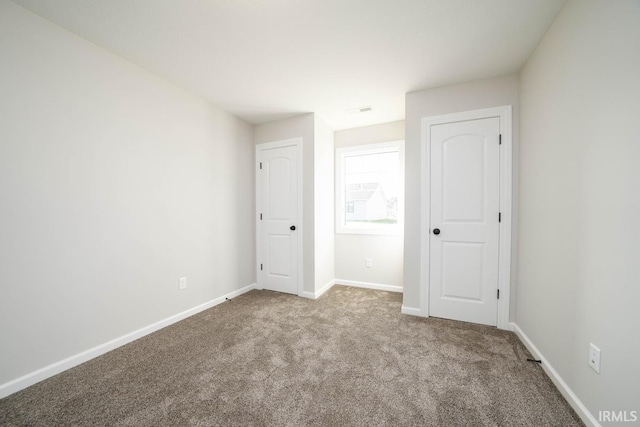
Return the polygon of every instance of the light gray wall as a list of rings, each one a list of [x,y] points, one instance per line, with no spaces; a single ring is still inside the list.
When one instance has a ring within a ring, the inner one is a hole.
[[[314,180],[315,216],[315,291],[318,291],[335,278],[334,260],[335,256],[334,219],[334,131],[315,114],[314,134],[314,166],[315,176]]]
[[[339,279],[397,286],[403,286],[403,236],[383,236],[335,233],[335,275],[339,284]],[[404,140],[405,134],[405,122],[402,120],[388,123],[337,131],[335,133],[335,144],[336,148],[391,141]],[[372,268],[365,267],[365,258],[372,258]]]
[[[0,0],[0,292],[0,380],[1,384],[255,282],[254,271],[254,151],[251,126],[127,62],[5,0]],[[179,291],[177,279],[186,275],[189,288]]]
[[[639,327],[640,276],[637,269],[640,256],[640,126],[640,3],[636,1],[569,0],[523,69],[521,75],[520,242],[516,322],[595,417],[600,410],[640,410],[640,369],[636,359],[640,351]],[[602,349],[601,375],[587,367],[589,342]]]
[[[303,288],[305,292],[315,293],[315,247],[314,172],[314,154],[315,116],[313,112],[292,118],[280,120],[254,126],[254,141],[256,145],[271,142],[301,137],[303,141],[303,249]]]
[[[421,119],[425,117],[506,105],[513,105],[513,162],[514,190],[518,186],[518,75],[514,74],[507,76],[406,94],[405,186],[404,285],[403,305],[410,308],[420,308],[420,226],[421,204]],[[511,318],[513,318],[515,291],[517,232],[517,192],[513,192],[512,248],[512,257]]]

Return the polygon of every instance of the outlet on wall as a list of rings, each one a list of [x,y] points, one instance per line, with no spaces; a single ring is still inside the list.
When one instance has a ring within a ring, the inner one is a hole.
[[[593,369],[598,373],[600,373],[601,350],[597,347],[594,344],[590,343],[589,356],[589,366]]]
[[[370,268],[372,267],[372,259],[370,258],[366,258],[365,261],[365,267]]]
[[[179,280],[179,289],[182,290],[187,288],[187,278],[185,277],[181,277]]]

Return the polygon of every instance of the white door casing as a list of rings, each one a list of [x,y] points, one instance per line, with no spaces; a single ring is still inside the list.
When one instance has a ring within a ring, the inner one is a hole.
[[[497,326],[502,329],[509,329],[511,216],[511,106],[507,106],[427,118],[422,120],[422,142],[423,156],[421,233],[421,315],[441,317]],[[439,234],[433,234],[434,229],[439,229]]]
[[[300,295],[302,286],[302,199],[301,195],[302,185],[302,164],[301,160],[302,140],[298,138],[293,140],[279,141],[266,144],[261,144],[256,147],[256,197],[257,217],[256,221],[257,282],[258,288]]]

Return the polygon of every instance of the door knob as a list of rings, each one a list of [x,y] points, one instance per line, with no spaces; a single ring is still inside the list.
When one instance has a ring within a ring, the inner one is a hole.
[[[295,225],[291,225],[293,226],[290,226],[290,230],[295,231],[296,229]]]
[[[436,228],[433,229],[433,234],[438,235],[440,234],[440,229]]]

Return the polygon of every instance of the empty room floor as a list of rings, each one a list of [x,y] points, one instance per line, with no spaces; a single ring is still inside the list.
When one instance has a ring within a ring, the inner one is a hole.
[[[335,286],[317,301],[274,292],[255,290],[207,310],[26,389],[0,401],[0,425],[115,425],[126,426],[193,425],[300,425],[541,426],[578,426],[583,424],[537,364],[525,361],[530,355],[514,334],[489,327],[432,318],[419,318],[400,314],[401,294],[340,286]]]

